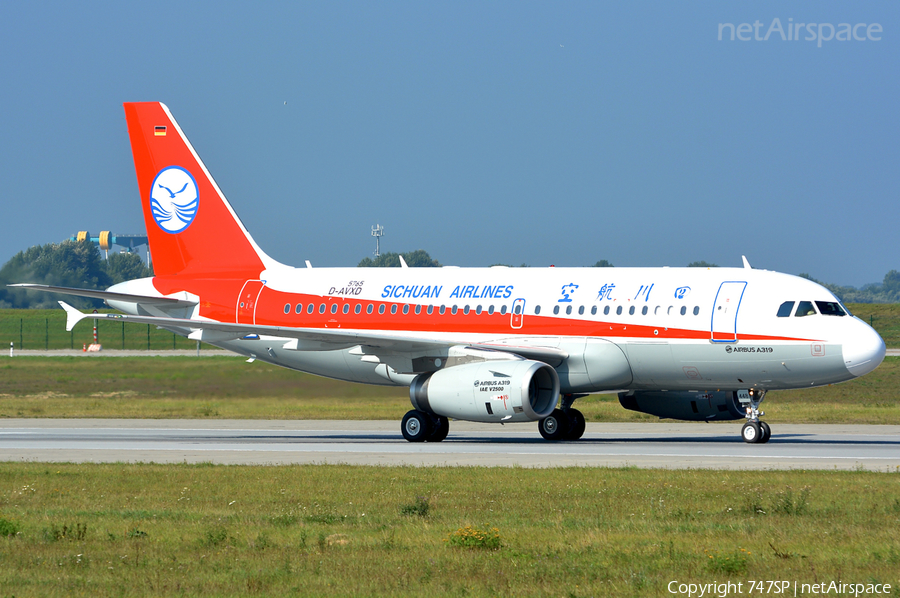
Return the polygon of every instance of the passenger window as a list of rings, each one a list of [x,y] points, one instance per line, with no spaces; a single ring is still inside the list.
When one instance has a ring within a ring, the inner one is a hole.
[[[350,307],[349,304],[344,304],[343,308],[342,310],[343,314],[348,314],[349,312]]]
[[[597,313],[597,306],[592,306],[591,311],[591,315],[596,315]]]
[[[629,311],[629,315],[634,315],[635,309],[635,307],[634,306],[630,306]]]
[[[427,315],[432,315],[433,313],[434,306],[433,305],[429,305],[426,311]]]
[[[683,317],[686,313],[686,306],[682,306],[680,310],[680,313]]]
[[[312,314],[314,310],[314,304],[312,303],[310,303],[307,308],[307,312],[308,314]]]
[[[517,304],[514,308],[514,314],[517,315],[521,314],[521,312],[522,306]]]
[[[800,301],[794,316],[799,317],[803,317],[811,315],[816,315],[812,302],[808,301]]]
[[[303,305],[299,303],[297,305],[296,303],[295,312],[297,314],[301,314],[303,310]]]
[[[699,315],[700,310],[699,306],[695,306],[693,310],[693,315],[697,316],[698,315]]]
[[[538,304],[535,308],[535,312],[534,310],[535,315],[539,315],[541,310],[541,306],[539,305]]]
[[[372,314],[373,312],[373,306],[374,305],[371,304],[367,305],[366,312],[368,314]]]
[[[559,313],[559,305],[555,305],[553,311],[554,315],[558,315]]]
[[[846,313],[838,302],[826,302],[816,301],[815,304],[821,314],[831,316],[844,316]]]
[[[643,306],[642,311],[642,315],[647,315],[648,311],[648,306]]]
[[[788,317],[791,315],[795,301],[786,301],[780,305],[777,313],[777,317]]]
[[[621,315],[622,313],[622,306],[618,306],[616,309],[616,315]]]
[[[439,314],[444,316],[446,308],[445,305],[441,305],[439,309]]]
[[[456,315],[458,311],[458,307],[457,305],[453,305],[451,309],[451,313],[452,315]]]
[[[324,303],[321,303],[319,307],[319,312],[320,314],[324,314],[326,309],[326,307]]]
[[[402,313],[404,314],[408,314],[409,310],[409,305],[407,304],[406,303],[403,307]]]
[[[570,305],[566,307],[566,314],[569,315],[572,313],[572,306]]]
[[[491,315],[494,313],[494,306],[492,305],[490,305],[488,309],[488,314]]]
[[[672,313],[673,306],[669,306],[667,310],[667,315],[671,315]]]
[[[468,315],[470,311],[470,309],[469,305],[465,305],[463,309],[463,311],[464,315]]]
[[[583,315],[584,313],[584,306],[579,306],[579,310],[578,311],[579,315]]]
[[[391,314],[396,314],[397,312],[397,305],[395,304],[394,303],[391,307],[391,311],[390,309]]]
[[[331,312],[332,314],[336,314],[338,309],[338,306],[335,302],[331,307]]]
[[[478,305],[475,310],[476,315],[480,315],[482,312],[482,306],[480,305]]]
[[[383,304],[379,305],[378,312],[380,314],[384,314],[385,310],[385,306],[386,305]]]
[[[284,309],[284,313],[289,315],[291,308],[290,304],[285,304]]]
[[[418,315],[421,313],[421,305],[416,305],[415,310],[415,314]]]
[[[609,315],[610,309],[610,308],[608,305],[604,307],[603,314],[605,315]]]
[[[361,304],[356,304],[354,311],[355,314],[360,314],[361,312]]]
[[[501,308],[500,314],[504,316],[507,312],[507,306],[503,305]]]

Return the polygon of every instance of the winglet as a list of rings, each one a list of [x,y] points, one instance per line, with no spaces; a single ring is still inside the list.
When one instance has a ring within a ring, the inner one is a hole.
[[[743,267],[746,269],[752,269],[751,264],[750,266],[749,262],[746,257],[742,255]]]
[[[400,263],[402,268],[407,268],[409,267],[406,262],[402,255],[400,255],[399,258]]]
[[[66,312],[67,319],[66,324],[66,331],[70,332],[79,321],[90,316],[81,312],[72,306],[62,301],[58,301],[60,305]]]

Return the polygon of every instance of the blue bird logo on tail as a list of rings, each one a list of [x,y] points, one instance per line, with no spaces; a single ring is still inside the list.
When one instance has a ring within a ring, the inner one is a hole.
[[[163,230],[169,233],[179,233],[188,228],[196,216],[199,205],[198,187],[194,178],[186,169],[176,166],[171,166],[161,170],[156,176],[152,185],[150,196],[151,213],[158,226]]]

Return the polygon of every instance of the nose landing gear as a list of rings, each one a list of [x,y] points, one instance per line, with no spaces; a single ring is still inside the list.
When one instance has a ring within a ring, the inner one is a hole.
[[[748,443],[767,443],[771,437],[771,428],[767,423],[760,421],[760,417],[766,414],[758,409],[765,397],[766,391],[753,389],[746,393],[740,391],[738,395],[741,404],[746,410],[746,417],[748,421],[743,426],[741,432],[742,439]]]

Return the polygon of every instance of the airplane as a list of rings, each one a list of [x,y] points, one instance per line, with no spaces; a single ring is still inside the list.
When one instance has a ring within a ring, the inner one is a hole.
[[[155,275],[117,284],[104,291],[26,284],[15,286],[102,299],[123,314],[85,314],[60,300],[67,313],[67,331],[85,317],[148,324],[261,361],[325,377],[360,383],[408,387],[412,408],[401,420],[402,437],[411,442],[440,442],[448,436],[450,419],[494,423],[537,421],[540,436],[551,441],[581,439],[586,421],[573,402],[592,393],[616,393],[623,408],[666,418],[689,421],[745,420],[740,433],[746,443],[767,443],[772,433],[759,408],[768,391],[824,386],[856,378],[874,370],[885,358],[885,342],[868,324],[853,316],[829,290],[805,278],[752,268],[743,255],[743,268],[457,268],[407,268],[356,268],[296,268],[277,262],[264,252],[248,232],[166,106],[159,102],[124,103],[124,107]]]

